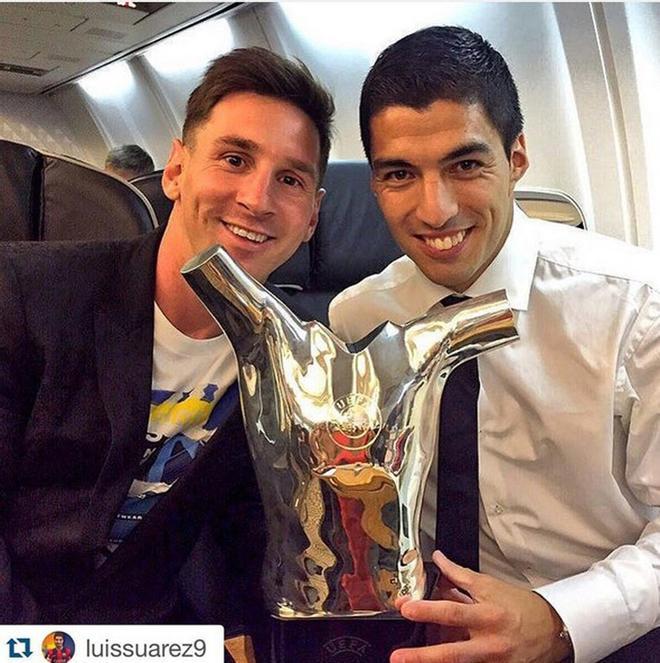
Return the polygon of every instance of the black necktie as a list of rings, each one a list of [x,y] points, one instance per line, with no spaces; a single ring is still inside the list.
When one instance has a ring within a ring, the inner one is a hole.
[[[438,478],[436,536],[436,546],[452,561],[475,570],[479,570],[479,521],[478,450],[478,424],[477,403],[479,391],[479,380],[477,358],[464,362],[452,371],[444,387],[441,403],[437,474]],[[468,298],[451,295],[442,300],[443,305],[448,306],[463,301]]]

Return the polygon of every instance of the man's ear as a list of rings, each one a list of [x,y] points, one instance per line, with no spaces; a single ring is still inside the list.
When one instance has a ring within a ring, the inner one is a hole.
[[[509,161],[510,165],[511,181],[511,191],[515,185],[523,176],[527,170],[529,165],[526,149],[526,142],[524,134],[522,132],[515,140],[511,148]]]
[[[180,193],[179,189],[180,185],[179,181],[183,170],[184,148],[183,143],[178,139],[174,139],[167,163],[163,171],[162,180],[162,188],[167,198],[175,202],[179,199]]]
[[[310,240],[314,233],[318,224],[320,207],[322,200],[326,193],[326,189],[320,188],[315,195],[314,207],[313,212],[308,229],[308,231],[303,241],[306,242]]]

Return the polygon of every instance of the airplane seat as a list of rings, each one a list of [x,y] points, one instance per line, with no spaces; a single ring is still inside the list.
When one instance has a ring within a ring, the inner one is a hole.
[[[42,162],[41,155],[31,147],[3,140],[0,140],[0,241],[17,241],[34,239],[38,225],[40,201],[37,193],[40,189]]]
[[[311,242],[311,262],[310,289],[315,292],[316,305],[322,305],[325,312],[331,299],[341,291],[368,276],[379,272],[403,253],[393,239],[370,187],[371,172],[367,161],[339,161],[329,164],[323,185],[327,192],[321,205],[319,226]]]
[[[151,205],[154,211],[159,225],[163,225],[167,222],[173,206],[173,202],[167,197],[163,191],[161,182],[163,170],[161,169],[148,174],[139,176],[130,180],[130,183],[142,192]]]
[[[125,181],[101,170],[72,158],[39,151],[25,145],[0,140],[0,182],[2,186],[0,196],[0,240],[78,240],[131,238],[155,228],[157,224],[152,208],[140,191]]]
[[[106,172],[70,159],[53,155],[44,155],[42,224],[39,238],[44,240],[103,239],[131,238],[154,229],[157,225],[155,214],[146,198],[129,183]]]
[[[322,185],[326,192],[321,204],[318,227],[310,242],[301,246],[291,259],[272,274],[269,280],[282,287],[322,322],[327,324],[327,310],[329,302],[338,292],[372,274],[379,272],[403,253],[392,239],[385,221],[370,188],[370,170],[367,161],[337,161],[329,163]]]
[[[575,199],[565,192],[555,189],[536,187],[522,187],[515,190],[514,194],[516,202],[528,216],[573,226],[582,229],[586,229],[586,218],[580,206]]]

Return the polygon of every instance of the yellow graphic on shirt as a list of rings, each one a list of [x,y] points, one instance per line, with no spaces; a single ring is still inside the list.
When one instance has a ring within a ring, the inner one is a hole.
[[[216,398],[218,387],[214,384],[208,384],[203,387],[198,387],[186,392],[176,392],[161,390],[152,390],[152,399],[150,411],[149,428],[151,434],[157,433],[168,436],[184,431],[186,436],[191,439],[197,440],[208,437],[210,431],[215,428],[212,421],[213,410],[217,404]]]

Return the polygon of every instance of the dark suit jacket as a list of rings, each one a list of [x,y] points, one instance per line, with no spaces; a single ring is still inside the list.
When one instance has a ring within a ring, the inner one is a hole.
[[[228,635],[241,631],[259,610],[258,574],[265,533],[239,409],[198,455],[191,467],[101,568],[94,568],[95,551],[104,545],[115,514],[126,495],[144,450],[150,400],[152,362],[154,277],[160,230],[135,240],[114,242],[5,244],[0,247],[0,623],[223,623]]]

